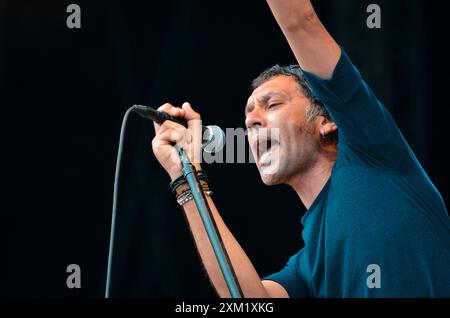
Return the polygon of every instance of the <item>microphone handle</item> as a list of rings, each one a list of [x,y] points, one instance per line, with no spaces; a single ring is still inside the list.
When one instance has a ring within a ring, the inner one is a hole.
[[[148,118],[157,123],[160,124],[167,120],[177,123],[185,127],[187,127],[187,122],[185,119],[174,117],[164,112],[158,111],[150,107],[141,105],[133,105],[133,110],[141,116],[145,118]]]
[[[187,122],[185,119],[174,117],[164,112],[161,112],[157,111],[158,115],[158,119],[159,119],[161,124],[165,121],[168,120],[179,124],[187,128]]]

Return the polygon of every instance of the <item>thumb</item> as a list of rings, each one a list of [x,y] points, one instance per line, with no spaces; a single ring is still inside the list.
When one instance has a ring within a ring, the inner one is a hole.
[[[182,104],[182,109],[185,110],[185,114],[184,118],[189,121],[195,119],[200,120],[201,118],[200,114],[194,111],[190,104],[191,103],[186,102]]]

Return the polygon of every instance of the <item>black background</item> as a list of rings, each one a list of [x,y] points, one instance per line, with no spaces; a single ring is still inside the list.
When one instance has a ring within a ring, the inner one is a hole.
[[[78,296],[99,297],[103,296],[110,224],[115,161],[121,120],[126,109],[133,104],[162,105],[165,101],[178,105],[187,100],[202,114],[204,122],[217,124],[223,127],[244,127],[243,111],[249,92],[249,83],[262,70],[276,63],[291,65],[295,60],[265,1],[229,1],[160,0],[156,1],[76,1],[81,8],[81,29],[68,29],[66,23],[68,1],[0,1],[0,78],[2,121],[6,136],[3,149],[5,156],[13,162],[4,165],[3,177],[2,232],[6,234],[0,291],[3,296]],[[331,33],[345,49],[378,97],[390,110],[415,153],[446,201],[448,196],[448,171],[445,153],[448,143],[448,108],[447,52],[443,43],[447,29],[444,8],[437,8],[435,1],[403,0],[353,1],[349,0],[315,1],[319,15]],[[153,135],[152,124],[132,114],[128,126],[121,183],[113,290],[115,296],[204,297],[215,296],[203,271],[185,222],[168,189],[169,179],[155,161],[149,145]],[[277,271],[301,247],[300,222],[304,209],[294,191],[285,186],[264,187],[254,164],[206,164],[217,204],[226,222],[248,254],[261,276]],[[366,27],[366,7],[371,3],[380,4],[382,11],[382,29],[373,31]],[[66,267],[70,264],[81,265],[82,289],[66,288]]]

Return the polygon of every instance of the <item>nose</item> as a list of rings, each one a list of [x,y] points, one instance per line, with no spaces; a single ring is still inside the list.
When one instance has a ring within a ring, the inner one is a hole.
[[[259,128],[266,127],[267,124],[264,112],[260,107],[254,107],[251,112],[247,112],[245,123],[247,128]]]

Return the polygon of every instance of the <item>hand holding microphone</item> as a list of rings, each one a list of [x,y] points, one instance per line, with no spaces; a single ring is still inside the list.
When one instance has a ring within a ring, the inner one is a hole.
[[[173,145],[177,144],[185,150],[194,166],[199,170],[201,161],[202,147],[208,152],[219,151],[223,146],[225,142],[225,136],[222,130],[216,126],[211,126],[205,127],[201,125],[201,118],[199,114],[193,110],[189,103],[184,103],[181,108],[175,107],[167,102],[156,111],[150,107],[135,105],[132,109],[142,116],[154,121],[155,133],[155,137],[152,141],[152,149],[157,159],[173,180],[181,175],[181,165],[179,157]]]

